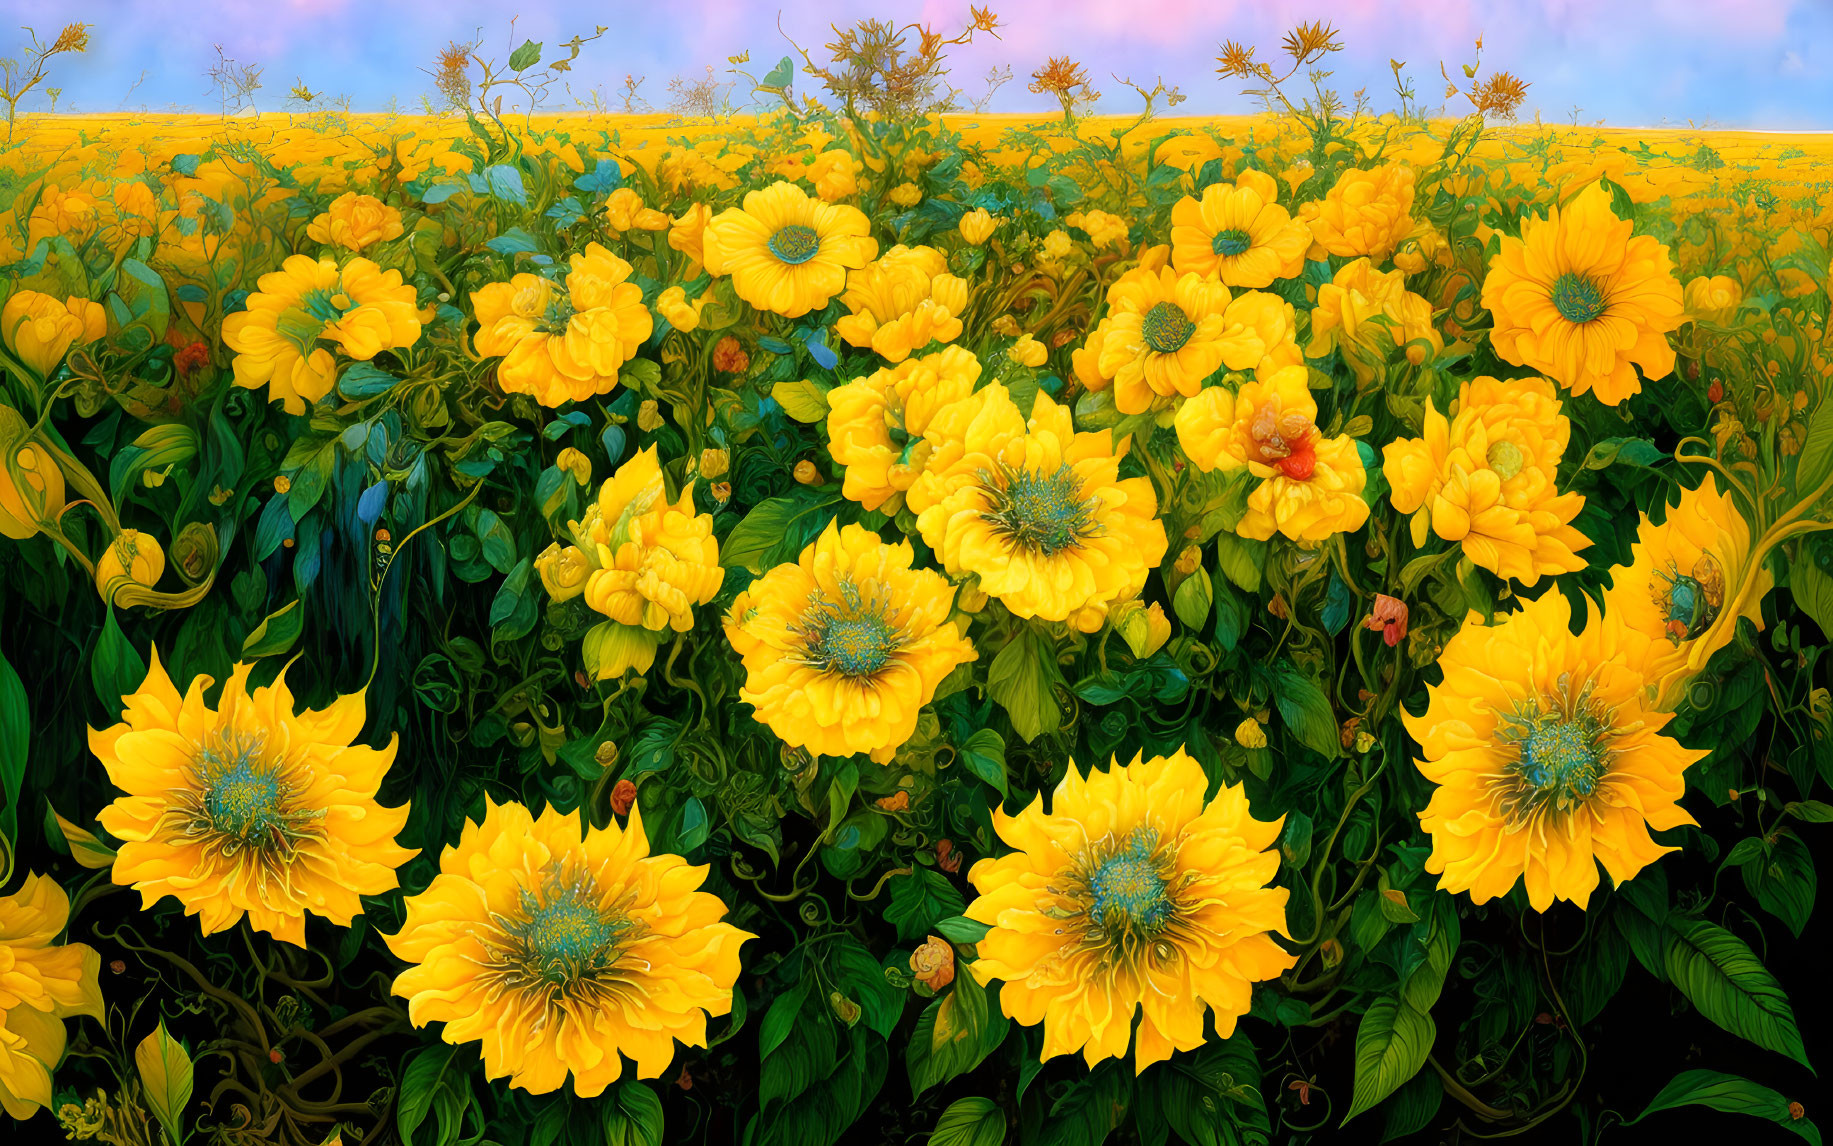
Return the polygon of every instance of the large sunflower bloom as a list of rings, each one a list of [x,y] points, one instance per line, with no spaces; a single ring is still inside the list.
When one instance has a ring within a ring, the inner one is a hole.
[[[466,822],[457,845],[443,849],[439,873],[425,892],[407,898],[405,926],[385,941],[396,956],[413,965],[396,978],[392,992],[409,1000],[409,1016],[417,1026],[440,1020],[447,1043],[481,1042],[486,1076],[538,1094],[558,1090],[571,1072],[575,1094],[594,1098],[621,1077],[623,1054],[635,1060],[637,1078],[658,1078],[674,1059],[676,1039],[689,1046],[706,1046],[706,1018],[729,1013],[742,942],[756,937],[720,921],[727,908],[717,896],[699,890],[708,870],[673,855],[651,855],[639,813],[633,807],[628,826],[583,830],[579,816],[549,808],[536,819],[522,804],[487,801],[482,824]]]
[[[480,327],[475,340],[480,355],[504,357],[497,371],[498,384],[507,392],[532,394],[541,405],[553,407],[610,392],[618,383],[618,371],[653,333],[653,318],[642,302],[642,288],[629,280],[631,265],[596,242],[588,244],[584,253],[570,256],[571,271],[562,285],[535,274],[519,273],[508,282],[487,284],[470,296]]]
[[[947,581],[932,570],[912,569],[913,550],[907,541],[891,546],[858,524],[837,528],[831,521],[821,537],[803,550],[798,561],[777,566],[736,598],[725,626],[728,637],[743,658],[748,676],[739,695],[784,742],[818,755],[845,756],[864,751],[881,764],[889,761],[914,731],[920,709],[932,699],[938,685],[957,665],[973,661],[978,654],[949,618],[955,595]]]
[[[1483,625],[1474,613],[1438,659],[1445,679],[1428,690],[1429,706],[1419,718],[1403,713],[1403,722],[1424,753],[1418,768],[1437,787],[1420,819],[1433,844],[1424,870],[1441,875],[1441,889],[1468,893],[1478,905],[1505,894],[1523,878],[1530,902],[1540,912],[1562,898],[1584,908],[1599,882],[1598,861],[1619,886],[1672,848],[1656,845],[1648,832],[1696,822],[1679,804],[1685,768],[1706,755],[1659,734],[1671,715],[1644,707],[1640,661],[1647,640],[1605,615],[1576,637],[1570,632],[1571,606],[1555,587],[1496,625]]]
[[[1602,598],[1606,613],[1651,641],[1644,673],[1659,694],[1701,671],[1714,653],[1731,641],[1740,615],[1763,629],[1761,602],[1775,582],[1772,574],[1753,558],[1750,527],[1730,499],[1718,490],[1714,476],[1708,473],[1699,489],[1684,491],[1659,526],[1643,513],[1637,541],[1632,545],[1632,564],[1612,569],[1612,585]]]
[[[69,922],[69,898],[60,886],[50,878],[28,874],[15,894],[0,897],[0,1109],[13,1119],[24,1120],[52,1102],[51,1071],[63,1057],[66,1039],[64,1019],[81,1015],[103,1020],[103,1003],[98,982],[100,959],[95,949],[81,943],[55,944]]]
[[[1177,270],[1216,278],[1229,287],[1265,288],[1276,280],[1301,275],[1311,238],[1308,227],[1277,204],[1277,184],[1271,175],[1252,169],[1241,171],[1233,185],[1218,183],[1205,187],[1200,200],[1186,195],[1173,207],[1171,235],[1172,261]]]
[[[1233,369],[1250,369],[1259,357],[1240,341],[1224,343],[1224,312],[1230,301],[1229,290],[1217,281],[1166,267],[1157,270],[1137,269],[1125,273],[1107,292],[1108,313],[1101,325],[1098,367],[1102,375],[1113,380],[1115,407],[1125,414],[1142,413],[1170,398],[1195,395],[1205,380],[1226,362]]]
[[[785,181],[746,194],[743,207],[724,210],[706,225],[703,240],[705,270],[714,275],[730,275],[736,294],[755,308],[794,318],[821,308],[846,287],[847,271],[865,267],[877,253],[868,218],[856,208],[810,199],[798,185]]]
[[[1594,182],[1562,207],[1552,206],[1545,218],[1524,218],[1519,239],[1504,235],[1484,281],[1481,302],[1495,317],[1491,344],[1502,359],[1552,377],[1576,395],[1594,391],[1600,402],[1614,406],[1642,389],[1636,366],[1651,380],[1672,372],[1676,356],[1666,336],[1685,321],[1683,294],[1666,247],[1651,236],[1635,236],[1633,221],[1618,219],[1602,186]]]
[[[1424,546],[1429,532],[1460,544],[1472,563],[1531,587],[1542,577],[1581,570],[1587,563],[1575,553],[1592,543],[1571,524],[1585,505],[1582,494],[1557,491],[1557,472],[1571,433],[1554,385],[1540,378],[1501,380],[1482,376],[1463,383],[1448,420],[1427,397],[1423,438],[1395,440],[1384,447],[1384,466],[1395,510],[1413,515],[1411,529],[1414,546]]]
[[[1045,1024],[1041,1060],[1080,1050],[1089,1065],[1126,1055],[1137,1013],[1143,1009],[1134,1050],[1136,1072],[1205,1042],[1205,1011],[1213,1012],[1217,1035],[1227,1039],[1250,1007],[1252,983],[1274,978],[1296,963],[1271,937],[1284,932],[1286,889],[1266,887],[1280,869],[1273,846],[1284,822],[1255,820],[1241,785],[1224,788],[1205,806],[1206,776],[1199,765],[1181,749],[1176,753],[1090,773],[1085,780],[1072,763],[1045,813],[1041,794],[1017,817],[995,808],[993,829],[1015,853],[977,861],[968,877],[979,894],[964,914],[991,927],[969,969],[979,981],[1004,980],[999,999],[1006,1015],[1025,1025]]]
[[[949,406],[934,418],[924,436],[932,449],[926,468],[906,496],[924,540],[953,577],[978,576],[980,588],[1020,617],[1075,621],[1086,632],[1100,627],[1110,603],[1138,596],[1149,572],[1161,562],[1169,545],[1150,478],[1119,478],[1119,466],[1130,438],[1115,452],[1109,432],[1075,433],[1070,409],[1039,392],[1028,424],[1003,385],[993,385]]]
[[[970,395],[983,370],[977,358],[963,347],[949,346],[934,354],[910,358],[829,391],[827,427],[831,457],[846,468],[842,493],[871,511],[885,508],[893,514],[901,507],[903,495],[923,471],[932,448],[922,436],[939,410]]]
[[[1224,386],[1209,387],[1180,407],[1174,420],[1180,444],[1191,462],[1204,472],[1245,468],[1262,482],[1250,492],[1246,512],[1234,530],[1241,536],[1264,541],[1277,532],[1295,540],[1315,541],[1359,528],[1367,519],[1368,507],[1362,496],[1367,477],[1357,444],[1346,436],[1324,439],[1315,425],[1317,409],[1309,391],[1308,374],[1303,366],[1285,366],[1265,378],[1243,383],[1237,393]]]
[[[948,272],[944,254],[928,246],[910,248],[898,245],[864,268],[850,273],[842,300],[852,313],[836,322],[834,331],[850,346],[871,349],[895,364],[933,342],[950,343],[960,336],[969,294],[967,281]]]
[[[349,358],[367,362],[385,350],[405,348],[418,340],[422,327],[413,284],[403,282],[399,270],[385,270],[366,258],[351,258],[341,266],[333,259],[294,254],[283,261],[281,269],[260,276],[257,292],[247,297],[244,310],[223,318],[222,342],[236,353],[233,366],[235,384],[254,390],[266,384],[270,400],[280,400],[288,413],[298,414],[330,392],[337,376],[335,357],[321,342],[333,343]]]
[[[200,920],[205,935],[231,928],[246,915],[252,927],[304,947],[306,913],[322,915],[344,928],[363,910],[361,898],[397,888],[396,869],[418,852],[394,845],[410,809],[380,807],[375,796],[394,758],[397,737],[381,750],[352,744],[366,720],[363,693],[342,697],[325,709],[297,713],[283,676],[271,686],[247,689],[252,664],[236,664],[214,711],[203,699],[211,678],[198,676],[182,698],[155,652],[141,690],[127,697],[123,723],[89,734],[89,745],[123,795],[101,811],[98,820],[122,843],[112,869],[113,882],[140,890],[145,909],[169,894]]]

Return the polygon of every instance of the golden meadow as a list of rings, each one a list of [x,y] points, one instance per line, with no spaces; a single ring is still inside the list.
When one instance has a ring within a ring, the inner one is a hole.
[[[1474,85],[1462,120],[1273,101],[1277,115],[1179,119],[1150,91],[1141,116],[1079,116],[1073,71],[1034,76],[1065,116],[870,115],[856,98],[792,100],[763,115],[460,113],[18,116],[0,171],[0,1095],[23,1140],[159,1143],[1214,1143],[1548,1133],[1570,1142],[1689,1103],[1759,1118],[1816,1143],[1810,1068],[1825,1057],[1815,871],[1833,772],[1833,391],[1829,371],[1829,137],[1495,122],[1508,87]]]

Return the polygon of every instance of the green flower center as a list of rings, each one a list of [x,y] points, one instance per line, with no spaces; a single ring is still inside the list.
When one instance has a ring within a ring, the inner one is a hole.
[[[1662,612],[1668,637],[1676,645],[1697,636],[1716,621],[1723,603],[1724,575],[1716,559],[1710,553],[1702,553],[1689,574],[1680,573],[1671,563],[1667,570],[1657,570],[1653,582],[1655,603]]]
[[[800,224],[790,224],[779,229],[771,235],[767,242],[768,247],[775,257],[786,264],[799,265],[812,259],[820,250],[820,237],[814,229]]]
[[[1126,849],[1105,860],[1095,869],[1089,884],[1092,897],[1091,914],[1106,930],[1130,929],[1148,932],[1156,930],[1172,913],[1173,905],[1167,893],[1167,885],[1152,854],[1148,839],[1137,835]]]
[[[282,806],[283,786],[277,769],[265,759],[263,736],[226,732],[213,743],[202,747],[197,756],[204,790],[203,809],[209,825],[215,832],[246,841],[262,839],[276,829],[284,830],[288,817]]]
[[[1565,272],[1554,281],[1551,291],[1551,301],[1557,312],[1567,321],[1577,324],[1589,323],[1603,316],[1610,305],[1599,287],[1589,278],[1574,272]]]
[[[1067,464],[1048,474],[1024,470],[1014,470],[1002,465],[998,474],[981,473],[981,482],[990,506],[980,514],[1016,546],[1051,555],[1079,546],[1083,540],[1100,532],[1094,515],[1100,499],[1082,497],[1080,480]]]
[[[601,906],[598,888],[584,873],[551,879],[539,897],[528,891],[522,892],[522,920],[509,928],[519,945],[517,962],[528,976],[552,986],[566,986],[607,970],[616,959],[618,943],[631,928],[630,922],[607,913]]]
[[[1212,251],[1217,255],[1227,257],[1239,256],[1249,250],[1252,244],[1252,237],[1247,231],[1237,229],[1219,231],[1212,240]]]
[[[346,312],[355,308],[355,302],[346,294],[321,288],[315,288],[304,293],[300,300],[300,307],[321,322],[328,323],[340,320]]]
[[[1524,824],[1547,814],[1562,814],[1591,799],[1608,769],[1611,753],[1608,742],[1614,735],[1613,714],[1593,698],[1588,684],[1574,698],[1568,677],[1560,677],[1556,696],[1521,703],[1513,712],[1500,714],[1497,733],[1503,744],[1514,748],[1516,757],[1505,770],[1516,779],[1512,791],[1504,793],[1503,804],[1512,824]]]
[[[1504,481],[1508,481],[1521,472],[1525,462],[1525,458],[1520,448],[1515,443],[1507,441],[1497,441],[1490,444],[1486,453],[1486,464]]]
[[[878,592],[867,593],[849,579],[839,583],[840,600],[832,600],[818,593],[812,596],[802,622],[801,637],[806,650],[803,662],[819,670],[854,678],[867,677],[880,672],[905,643],[905,635],[893,624],[891,602]]]
[[[1171,302],[1159,302],[1148,310],[1143,317],[1141,326],[1143,339],[1151,350],[1160,353],[1173,353],[1186,344],[1195,330],[1195,325],[1181,308]]]

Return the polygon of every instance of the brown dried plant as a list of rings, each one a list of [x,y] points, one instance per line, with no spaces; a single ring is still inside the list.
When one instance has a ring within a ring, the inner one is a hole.
[[[1091,79],[1083,66],[1067,55],[1048,59],[1044,65],[1032,73],[1032,82],[1027,89],[1034,93],[1048,94],[1057,99],[1062,109],[1065,124],[1073,124],[1075,112],[1079,106],[1085,108],[1099,99],[1100,93],[1092,88]]]
[[[90,24],[70,23],[63,27],[57,37],[47,44],[41,43],[32,27],[25,27],[29,41],[19,58],[0,58],[0,98],[7,103],[6,117],[8,141],[12,140],[19,102],[46,78],[47,64],[50,58],[60,54],[85,52],[88,45]],[[58,93],[62,89],[46,89]],[[53,110],[56,94],[52,95]]]
[[[1450,100],[1461,93],[1473,107],[1471,114],[1485,119],[1514,120],[1525,96],[1528,83],[1506,71],[1498,71],[1483,79],[1478,78],[1484,39],[1480,35],[1475,39],[1476,57],[1474,63],[1462,65],[1463,78],[1469,82],[1468,89],[1460,89],[1441,63],[1441,73],[1446,83],[1445,97]]]
[[[970,43],[976,33],[985,32],[997,38],[998,17],[987,8],[970,6],[968,23],[955,37],[947,37],[930,26],[914,22],[900,26],[893,20],[864,19],[849,28],[829,25],[836,38],[825,46],[831,58],[827,65],[816,64],[809,52],[783,33],[803,59],[804,71],[820,80],[850,118],[864,112],[886,118],[903,118],[955,109],[961,92],[947,84],[947,69],[943,66],[946,48]],[[906,39],[914,33],[914,46]]]

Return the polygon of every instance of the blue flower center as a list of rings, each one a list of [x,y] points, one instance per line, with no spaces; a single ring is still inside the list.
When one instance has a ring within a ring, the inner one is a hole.
[[[211,829],[244,840],[257,839],[285,823],[287,817],[281,806],[283,791],[278,770],[265,759],[263,738],[229,732],[199,750],[198,757],[204,794],[203,804]]]
[[[1148,347],[1157,353],[1173,353],[1186,344],[1194,331],[1195,325],[1181,308],[1170,302],[1160,302],[1151,307],[1142,318],[1142,336]]]
[[[831,599],[820,593],[813,594],[801,620],[800,633],[805,648],[804,663],[823,671],[854,678],[871,676],[883,669],[904,643],[904,634],[893,624],[891,603],[877,587],[865,590],[848,578],[838,583],[838,599]]]
[[[345,293],[316,288],[305,292],[300,298],[300,307],[322,322],[335,322],[342,318],[346,312],[354,308],[355,304]]]
[[[567,985],[608,968],[615,960],[617,943],[631,927],[628,922],[607,914],[599,904],[596,884],[584,875],[550,882],[541,898],[524,891],[521,901],[525,920],[512,929],[521,944],[521,960],[527,972],[547,984]]]
[[[1230,229],[1217,232],[1212,241],[1212,251],[1217,255],[1227,257],[1239,256],[1249,250],[1252,244],[1252,238],[1248,232],[1238,229]]]
[[[1598,285],[1589,278],[1574,272],[1566,272],[1557,277],[1551,288],[1551,301],[1556,310],[1565,320],[1577,324],[1589,323],[1603,316],[1609,305]]]
[[[790,265],[799,265],[812,259],[820,250],[820,237],[814,229],[800,224],[790,224],[775,231],[767,241],[768,248],[777,259]]]
[[[1128,847],[1104,861],[1094,872],[1089,884],[1093,899],[1091,914],[1108,930],[1125,929],[1148,932],[1155,930],[1169,918],[1174,907],[1166,891],[1166,884],[1153,857],[1147,839],[1137,837]]]
[[[1016,546],[1051,555],[1079,546],[1082,540],[1098,531],[1093,515],[1099,499],[1082,497],[1080,478],[1065,464],[1050,473],[1002,468],[998,474],[981,474],[990,507],[980,514]]]
[[[836,617],[828,623],[822,636],[820,652],[829,662],[833,670],[852,677],[871,675],[881,669],[898,646],[898,642],[884,618],[876,616],[860,616],[847,618]]]
[[[1540,722],[1520,745],[1517,767],[1522,777],[1535,788],[1545,791],[1556,791],[1582,797],[1592,795],[1600,774],[1600,755],[1595,740],[1595,730],[1585,721],[1554,718]]]
[[[1709,553],[1702,553],[1689,575],[1681,573],[1673,566],[1656,572],[1653,585],[1655,602],[1662,612],[1668,637],[1676,644],[1697,636],[1716,621],[1723,602],[1725,578],[1717,562]]]

